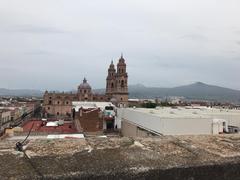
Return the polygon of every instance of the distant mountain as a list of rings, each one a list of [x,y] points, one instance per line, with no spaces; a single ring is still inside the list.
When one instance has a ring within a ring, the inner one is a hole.
[[[129,88],[129,97],[132,98],[163,98],[171,96],[182,96],[186,98],[187,99],[210,100],[214,101],[229,102],[240,103],[240,91],[222,87],[211,85],[206,84],[201,82],[196,82],[196,83],[188,85],[171,88],[148,87],[147,87],[141,84],[134,85],[130,85]],[[99,89],[95,91],[100,93],[104,92],[104,89]]]
[[[39,90],[22,89],[10,89],[0,88],[0,96],[19,96],[30,97],[32,96],[37,97],[41,97],[43,96],[43,92]]]
[[[188,99],[211,100],[216,101],[227,102],[231,102],[240,103],[240,91],[222,87],[211,85],[206,84],[201,82],[196,83],[184,86],[181,86],[173,88],[164,88],[146,87],[142,85],[137,85],[129,86],[129,91],[131,99],[132,98],[150,98],[174,96],[182,96]]]
[[[132,98],[163,98],[171,96],[182,96],[188,99],[207,100],[219,101],[224,102],[229,102],[240,103],[240,91],[222,87],[211,85],[206,84],[201,82],[198,82],[193,84],[182,86],[171,88],[148,87],[145,86],[141,84],[131,85],[129,87],[129,97]],[[35,96],[39,97],[43,96],[43,92],[38,90],[31,90],[25,89],[15,90],[11,90],[2,88],[2,90],[0,87],[0,96]],[[94,93],[104,94],[105,93],[105,89],[96,89],[95,88]]]

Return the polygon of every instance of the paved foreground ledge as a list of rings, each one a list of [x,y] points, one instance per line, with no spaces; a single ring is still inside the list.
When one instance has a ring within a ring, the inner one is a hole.
[[[16,140],[4,140],[0,141],[0,180],[9,179],[161,179],[165,180],[172,179],[203,180],[224,179],[229,180],[240,179],[240,135],[225,135],[223,136],[182,136],[172,137],[172,136],[156,138],[141,138],[137,139],[123,138],[88,138],[84,140],[50,140],[42,139],[40,140],[34,139],[28,142],[26,149],[26,156],[22,153],[14,151]]]

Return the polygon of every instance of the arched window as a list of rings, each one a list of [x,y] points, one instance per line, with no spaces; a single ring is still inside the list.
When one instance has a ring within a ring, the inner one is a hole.
[[[121,83],[121,87],[124,87],[124,80],[122,80]]]
[[[111,88],[114,88],[114,83],[112,83],[111,86]]]

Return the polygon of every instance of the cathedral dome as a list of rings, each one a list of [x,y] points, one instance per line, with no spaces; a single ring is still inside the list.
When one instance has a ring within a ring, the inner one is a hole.
[[[91,87],[88,83],[86,79],[87,78],[84,78],[83,83],[79,85],[79,89],[91,89]]]

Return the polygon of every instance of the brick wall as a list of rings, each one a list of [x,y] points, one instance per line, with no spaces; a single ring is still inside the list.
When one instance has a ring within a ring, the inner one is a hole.
[[[86,110],[80,109],[79,112],[76,113],[76,117],[75,117],[80,123],[81,127],[84,132],[96,132],[103,131],[103,115],[102,117],[100,109],[92,109]]]

